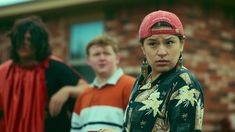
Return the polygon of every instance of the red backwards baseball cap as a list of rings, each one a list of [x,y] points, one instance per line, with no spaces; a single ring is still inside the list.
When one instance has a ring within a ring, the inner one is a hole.
[[[154,34],[174,34],[182,36],[184,36],[184,30],[181,22],[179,18],[174,14],[170,12],[159,10],[160,11],[155,11],[151,13],[146,16],[145,17],[142,22],[140,26],[139,33],[139,38],[142,39],[149,37]],[[158,23],[159,22],[165,22],[171,25],[172,27],[172,29],[163,29],[165,30],[157,29],[158,30],[151,29],[154,24]]]

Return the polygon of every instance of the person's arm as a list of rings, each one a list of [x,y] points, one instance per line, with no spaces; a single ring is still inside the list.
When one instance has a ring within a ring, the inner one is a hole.
[[[76,73],[76,70],[62,62],[57,60],[51,59],[49,63],[49,66],[46,71],[47,79],[48,83],[50,87],[47,89],[51,90],[49,100],[50,98],[49,105],[49,112],[51,116],[55,116],[59,114],[61,110],[64,105],[68,100],[68,99],[72,97],[72,98],[76,99],[77,95],[83,91],[87,86],[88,85],[84,79],[83,80],[77,71]]]
[[[61,89],[64,89],[64,91],[68,92],[69,97],[77,98],[84,90],[85,92],[85,89],[89,87],[89,85],[84,79],[80,79],[77,85],[78,86],[65,86]]]
[[[68,98],[72,97],[75,98],[80,94],[87,88],[89,87],[89,86],[85,80],[82,79],[81,78],[76,86],[68,86],[68,85],[63,87],[57,92],[52,96],[49,104],[49,110],[50,114],[52,117],[58,115],[60,112],[64,104],[68,99]]]
[[[198,87],[192,84],[180,83],[179,83],[175,86],[178,87],[176,91],[172,94],[168,105],[168,115],[170,126],[170,132],[184,132],[188,131],[193,132],[201,132],[202,130],[202,125],[204,109],[204,105],[202,91],[201,93],[200,87]]]

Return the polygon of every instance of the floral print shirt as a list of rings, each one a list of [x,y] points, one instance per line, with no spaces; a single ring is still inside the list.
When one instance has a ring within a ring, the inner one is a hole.
[[[157,79],[143,83],[143,77],[140,76],[137,80],[135,84],[132,92],[127,110],[125,115],[124,132],[202,132],[202,127],[204,108],[204,101],[203,96],[202,89],[197,80],[190,71],[183,67],[179,69],[174,68],[170,71],[166,73],[161,74]]]

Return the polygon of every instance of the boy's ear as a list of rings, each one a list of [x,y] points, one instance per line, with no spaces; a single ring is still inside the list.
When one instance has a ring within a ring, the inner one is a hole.
[[[86,58],[86,62],[89,66],[90,65],[90,61],[88,55]]]
[[[118,52],[116,56],[117,64],[121,61],[120,60],[121,56],[120,55]]]
[[[183,39],[183,43],[182,41],[180,51],[183,52],[184,48],[185,41]]]
[[[144,55],[146,55],[145,52],[144,48],[143,47],[142,45],[141,48],[141,49]]]

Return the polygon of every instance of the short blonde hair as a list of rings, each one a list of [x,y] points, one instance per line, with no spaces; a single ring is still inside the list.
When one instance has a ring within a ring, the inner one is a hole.
[[[115,53],[119,52],[118,51],[118,44],[116,40],[112,37],[107,35],[101,35],[96,37],[88,43],[86,47],[86,52],[87,56],[89,55],[89,51],[92,46],[95,45],[103,47],[107,46],[111,46]]]

